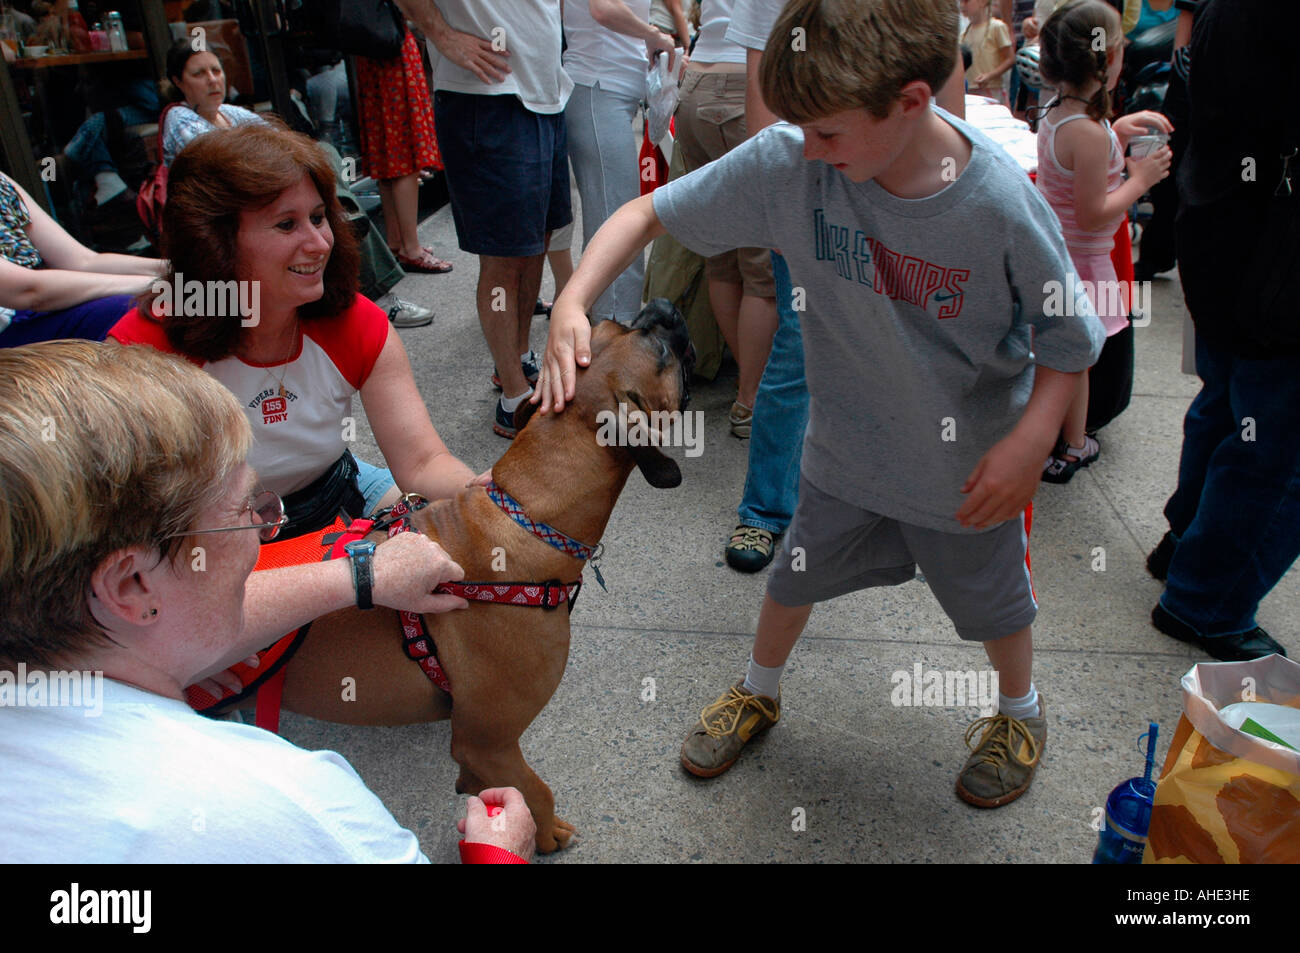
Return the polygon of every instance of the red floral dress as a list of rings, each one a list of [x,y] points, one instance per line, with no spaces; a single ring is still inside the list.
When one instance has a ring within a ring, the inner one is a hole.
[[[419,50],[414,36],[407,30],[400,55],[390,60],[382,61],[361,57],[356,57],[360,143],[365,174],[377,180],[400,178],[426,168],[441,170],[443,166],[436,140],[433,111]]]

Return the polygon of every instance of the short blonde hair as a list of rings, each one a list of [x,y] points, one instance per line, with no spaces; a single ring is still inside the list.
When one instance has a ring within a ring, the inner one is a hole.
[[[864,107],[877,119],[886,117],[904,85],[919,80],[927,83],[935,94],[951,76],[957,62],[959,18],[954,0],[790,0],[774,25],[762,61],[760,79],[763,98],[771,112],[793,123],[811,122],[836,113]]]
[[[59,339],[0,351],[0,661],[47,664],[105,637],[86,603],[93,571],[111,554],[129,547],[157,548],[160,558],[176,559],[186,539],[163,537],[193,528],[200,513],[220,499],[223,483],[246,458],[252,442],[251,430],[235,398],[222,384],[190,363],[146,347]]]

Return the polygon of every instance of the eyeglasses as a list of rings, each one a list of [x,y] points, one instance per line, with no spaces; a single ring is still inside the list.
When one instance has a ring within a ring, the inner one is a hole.
[[[190,530],[175,533],[162,537],[162,539],[257,528],[260,539],[265,542],[275,539],[278,535],[281,528],[289,522],[289,518],[285,513],[283,503],[279,496],[271,491],[261,491],[248,497],[243,512],[250,512],[254,515],[256,522],[235,526],[210,529]]]

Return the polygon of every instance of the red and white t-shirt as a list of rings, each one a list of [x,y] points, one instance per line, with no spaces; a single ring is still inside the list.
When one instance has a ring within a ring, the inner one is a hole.
[[[352,306],[336,316],[302,321],[299,344],[288,364],[261,365],[249,363],[233,355],[214,362],[194,361],[237,396],[252,428],[255,440],[248,462],[258,473],[262,485],[284,497],[318,479],[343,454],[352,430],[352,396],[365,384],[387,339],[390,324],[384,312],[362,295],[357,295]],[[110,337],[124,344],[146,344],[168,353],[174,353],[161,324],[146,318],[133,308],[108,332]]]

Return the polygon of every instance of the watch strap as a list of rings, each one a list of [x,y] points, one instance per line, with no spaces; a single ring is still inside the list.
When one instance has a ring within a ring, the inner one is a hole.
[[[356,542],[349,544],[346,549],[350,562],[358,609],[368,610],[374,607],[372,595],[374,543]]]

